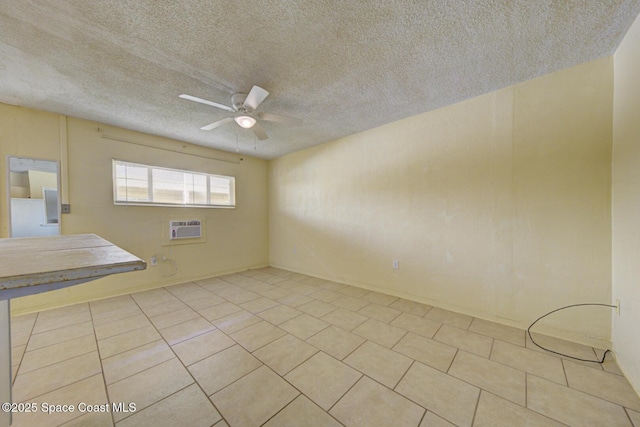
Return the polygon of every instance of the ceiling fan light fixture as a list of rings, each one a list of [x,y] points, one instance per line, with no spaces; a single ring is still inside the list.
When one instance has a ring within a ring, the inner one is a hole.
[[[245,114],[239,114],[234,117],[235,122],[241,127],[246,129],[250,128],[254,126],[256,122],[255,118]]]

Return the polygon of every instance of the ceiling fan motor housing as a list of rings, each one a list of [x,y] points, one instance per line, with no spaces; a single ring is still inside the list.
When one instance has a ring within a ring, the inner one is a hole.
[[[247,111],[246,107],[244,106],[244,102],[249,94],[243,93],[236,93],[231,96],[231,101],[233,108],[237,111]]]

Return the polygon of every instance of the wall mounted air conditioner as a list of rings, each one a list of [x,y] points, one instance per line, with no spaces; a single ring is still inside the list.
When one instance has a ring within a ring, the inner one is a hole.
[[[185,239],[194,238],[198,238],[202,237],[202,231],[201,224],[200,220],[191,220],[187,221],[170,221],[170,225],[169,236],[170,240]]]

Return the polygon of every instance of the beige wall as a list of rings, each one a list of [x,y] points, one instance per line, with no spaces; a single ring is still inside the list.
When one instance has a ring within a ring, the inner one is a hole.
[[[568,304],[611,301],[611,258],[610,215],[612,103],[612,58],[605,58],[429,113],[403,120],[271,161],[269,167],[270,261],[272,265],[402,296],[523,328],[541,314]],[[550,334],[602,346],[610,341],[611,319],[610,310],[588,308],[550,318],[541,329]],[[392,270],[392,260],[400,260],[400,270]]]
[[[15,314],[104,297],[266,265],[268,261],[267,196],[267,163],[262,160],[235,155],[74,118],[62,120],[57,115],[0,104],[0,123],[1,153],[4,159],[9,155],[68,161],[68,176],[62,180],[68,183],[68,198],[71,205],[71,214],[61,215],[62,234],[94,233],[118,245],[149,262],[152,255],[163,255],[174,261],[178,268],[176,275],[172,264],[167,263],[154,267],[149,265],[146,271],[118,275],[57,291],[12,300],[12,310]],[[112,181],[112,158],[162,166],[236,176],[237,209],[211,209],[117,206],[113,204]],[[170,219],[201,219],[205,224],[206,235],[203,243],[167,245],[164,227]],[[6,214],[6,159],[2,175],[2,212]],[[1,237],[7,237],[6,217],[2,219]],[[104,135],[129,142],[105,139]]]
[[[613,297],[621,302],[620,317],[614,315],[613,328],[613,345],[619,364],[634,387],[640,394],[640,334],[637,329],[640,324],[640,159],[640,88],[638,77],[640,73],[640,19],[638,17],[613,57],[615,67],[613,161],[613,197],[612,201],[613,223],[612,229],[613,253]]]

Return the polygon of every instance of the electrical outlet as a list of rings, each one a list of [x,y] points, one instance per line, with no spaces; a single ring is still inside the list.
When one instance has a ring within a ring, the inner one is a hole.
[[[393,268],[394,270],[398,270],[399,268],[399,260],[393,260]]]
[[[151,257],[151,266],[156,266],[157,264],[157,255],[156,257],[155,255]]]
[[[620,315],[620,301],[621,300],[617,299],[615,301],[616,308],[616,312],[619,317]]]

